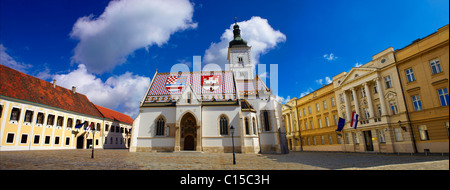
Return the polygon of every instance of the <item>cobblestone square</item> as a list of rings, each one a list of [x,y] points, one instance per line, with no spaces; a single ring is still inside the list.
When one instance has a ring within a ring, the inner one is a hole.
[[[347,153],[305,152],[292,152],[288,154],[236,154],[236,165],[232,165],[232,153],[226,153],[178,152],[128,152],[128,150],[104,150],[100,149],[94,151],[94,159],[91,159],[92,150],[57,150],[35,151],[20,151],[0,152],[0,169],[3,170],[449,170],[449,159],[448,155],[410,155]]]

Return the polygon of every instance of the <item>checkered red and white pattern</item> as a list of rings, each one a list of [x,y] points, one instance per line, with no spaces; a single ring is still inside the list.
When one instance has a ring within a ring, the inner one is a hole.
[[[209,72],[196,72],[184,73],[179,76],[186,76],[186,81],[181,90],[171,92],[167,90],[166,85],[168,83],[175,84],[177,80],[177,74],[169,73],[158,73],[155,77],[148,93],[147,96],[146,102],[166,102],[173,101],[179,97],[185,90],[186,86],[190,85],[197,96],[198,97],[202,98],[202,101],[212,100],[213,97],[217,100],[221,100],[236,99],[236,90],[233,78],[233,75],[231,71],[222,71],[220,72],[215,72],[214,75],[219,75],[222,82],[220,87],[216,90],[212,91],[203,89],[201,85],[201,76],[208,76],[212,74]]]

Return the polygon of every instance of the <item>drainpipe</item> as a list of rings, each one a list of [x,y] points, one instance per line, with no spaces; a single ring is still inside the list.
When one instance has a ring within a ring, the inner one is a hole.
[[[409,126],[412,139],[414,151],[414,153],[417,153],[417,147],[415,137],[413,131],[413,129],[411,125],[411,121],[410,118],[407,104],[405,96],[401,79],[399,72],[398,65],[396,58],[395,51],[394,54],[394,60],[396,67],[396,69],[399,81],[400,81],[400,85],[403,96],[404,106],[405,104],[407,118],[407,122]]]

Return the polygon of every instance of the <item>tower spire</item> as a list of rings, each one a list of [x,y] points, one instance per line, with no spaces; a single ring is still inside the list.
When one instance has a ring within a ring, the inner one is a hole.
[[[235,25],[233,27],[233,32],[234,38],[233,40],[229,42],[229,47],[236,46],[242,46],[247,47],[247,42],[241,38],[239,26],[237,23],[237,19],[235,16]]]

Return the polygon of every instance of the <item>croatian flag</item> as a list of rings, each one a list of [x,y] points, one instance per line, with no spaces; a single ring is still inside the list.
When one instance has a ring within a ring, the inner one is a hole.
[[[357,127],[358,119],[359,115],[354,112],[352,114],[351,122],[351,126],[349,127],[356,129]]]
[[[91,122],[91,124],[85,128],[86,131],[90,129],[93,125],[93,122]]]

